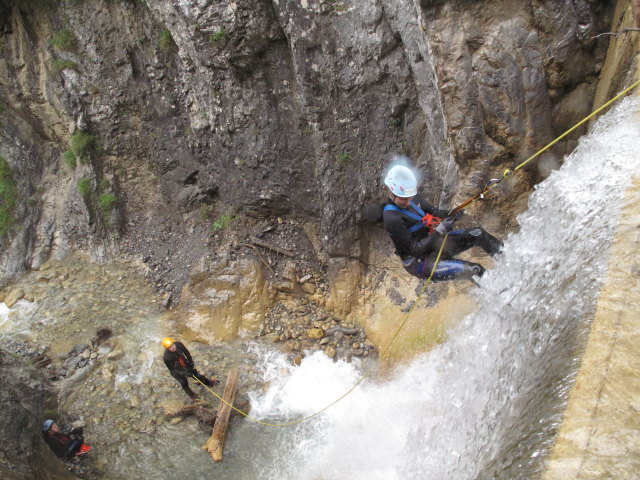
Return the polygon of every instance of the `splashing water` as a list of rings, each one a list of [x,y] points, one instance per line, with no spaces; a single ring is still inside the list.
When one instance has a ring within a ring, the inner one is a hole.
[[[400,368],[390,380],[378,383],[370,377],[331,408],[305,422],[284,427],[268,427],[235,417],[229,430],[224,462],[214,464],[200,448],[210,434],[193,422],[172,423],[157,420],[163,413],[153,399],[178,389],[161,362],[158,343],[164,329],[151,302],[118,294],[111,302],[95,306],[100,290],[111,291],[97,282],[80,282],[84,294],[69,291],[49,296],[68,310],[40,306],[22,300],[10,311],[0,305],[0,337],[22,333],[42,343],[52,335],[65,351],[82,336],[83,329],[105,326],[115,329],[122,354],[114,366],[113,388],[102,388],[101,378],[96,387],[107,405],[101,411],[93,405],[88,433],[95,436],[95,459],[103,462],[101,478],[112,480],[136,476],[173,479],[177,470],[187,478],[308,480],[481,479],[530,479],[542,470],[577,369],[602,280],[606,274],[609,247],[615,230],[620,200],[631,176],[640,173],[640,137],[639,98],[626,98],[600,120],[559,170],[553,172],[531,195],[528,210],[519,216],[520,231],[506,239],[504,252],[496,258],[495,267],[484,276],[476,293],[479,308],[449,333],[447,342]],[[338,399],[361,379],[362,364],[330,360],[321,353],[310,354],[298,368],[264,346],[256,346],[255,357],[270,388],[251,394],[252,415],[274,424],[312,415]],[[84,267],[78,271],[102,278],[106,271],[103,267]],[[48,291],[58,284],[52,279],[46,285]],[[130,408],[135,396],[142,407]],[[421,321],[416,311],[409,322]],[[120,272],[112,276],[121,285]],[[123,328],[121,318],[130,319]],[[92,308],[81,310],[85,302]]]
[[[379,385],[368,381],[318,418],[273,434],[271,448],[280,453],[278,460],[262,457],[261,479],[435,479],[530,478],[541,471],[577,370],[602,280],[606,274],[609,247],[615,231],[620,200],[631,176],[640,173],[640,126],[638,98],[627,98],[600,119],[560,168],[539,185],[529,199],[529,209],[518,217],[521,231],[509,237],[494,269],[485,275],[477,292],[480,309],[467,317],[453,330],[445,344],[419,357],[387,383]],[[273,366],[265,376],[273,382],[267,394],[253,399],[254,414],[294,417],[312,413],[349,389],[357,379],[356,366],[330,360],[318,354],[305,359],[299,369]]]

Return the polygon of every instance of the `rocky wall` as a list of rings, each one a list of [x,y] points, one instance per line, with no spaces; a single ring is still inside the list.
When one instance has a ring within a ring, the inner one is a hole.
[[[145,259],[159,287],[177,293],[189,279],[189,266],[228,244],[210,228],[221,218],[241,218],[244,226],[279,216],[296,217],[318,226],[321,250],[333,279],[339,277],[347,259],[367,264],[369,229],[361,220],[363,203],[382,199],[381,175],[393,153],[409,154],[421,170],[430,200],[449,205],[481,186],[499,170],[543,145],[587,110],[608,38],[592,38],[606,26],[610,3],[581,0],[525,3],[505,0],[477,3],[461,1],[290,1],[244,0],[240,2],[48,1],[2,0],[0,94],[3,107],[0,152],[18,176],[17,224],[3,240],[2,273],[5,282],[22,269],[38,267],[48,255],[81,248],[100,260],[129,255]],[[514,184],[499,192],[500,204],[487,204],[473,212],[478,218],[495,210],[503,214],[498,227],[508,228],[511,210],[521,208],[523,195],[547,170],[526,171]],[[548,155],[545,167],[556,165],[573,140]],[[75,167],[65,156],[69,150],[76,152]],[[85,138],[83,149],[73,143]]]

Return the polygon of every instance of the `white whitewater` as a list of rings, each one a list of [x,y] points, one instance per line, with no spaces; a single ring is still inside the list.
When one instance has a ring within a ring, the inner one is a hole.
[[[640,119],[638,98],[626,98],[600,119],[559,169],[535,188],[526,211],[518,217],[520,230],[509,237],[495,267],[485,275],[477,292],[480,309],[462,320],[444,345],[419,357],[389,381],[379,385],[368,380],[321,416],[296,426],[270,430],[267,453],[256,451],[252,458],[260,465],[258,479],[348,479],[352,480],[530,478],[542,468],[577,368],[608,261],[608,250],[615,230],[620,199],[632,175],[640,173]],[[327,405],[348,390],[359,378],[358,366],[329,360],[315,353],[296,368],[269,358],[264,371],[272,386],[266,394],[255,395],[253,414],[278,419],[307,415]],[[261,437],[267,427],[255,426],[244,432]]]

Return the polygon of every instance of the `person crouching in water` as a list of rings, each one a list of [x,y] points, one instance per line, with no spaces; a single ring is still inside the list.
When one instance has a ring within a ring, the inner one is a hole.
[[[182,388],[193,401],[199,397],[190,389],[188,382],[188,377],[194,377],[207,386],[213,386],[219,384],[218,380],[209,380],[195,369],[194,362],[190,353],[186,347],[180,342],[174,342],[172,338],[166,337],[161,342],[165,349],[163,360],[169,370],[171,375],[179,382]]]
[[[56,422],[51,419],[46,419],[42,425],[42,433],[45,441],[57,456],[66,460],[70,460],[76,455],[83,453],[83,427],[71,429],[66,432],[62,432]]]
[[[410,168],[402,165],[396,165],[389,170],[384,181],[388,189],[388,199],[383,209],[383,221],[385,230],[389,234],[407,272],[419,278],[426,278],[430,275],[446,234],[448,235],[432,279],[436,281],[455,279],[466,279],[473,280],[474,276],[482,276],[485,270],[480,264],[452,258],[456,255],[472,247],[479,246],[487,253],[492,256],[501,251],[503,243],[480,227],[454,230],[454,218],[448,217],[448,211],[436,208],[427,202],[418,193],[416,176]],[[436,221],[443,219],[437,226],[432,225],[432,217],[437,217]]]

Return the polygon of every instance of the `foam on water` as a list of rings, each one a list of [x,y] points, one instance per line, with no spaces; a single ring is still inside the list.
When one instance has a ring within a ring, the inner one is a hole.
[[[540,469],[562,412],[606,270],[609,247],[614,233],[620,200],[631,176],[640,173],[640,124],[637,98],[626,98],[600,120],[559,169],[553,172],[531,195],[528,210],[518,217],[520,230],[508,238],[494,268],[485,275],[476,294],[481,308],[461,321],[443,345],[419,357],[387,383],[378,384],[368,380],[318,418],[273,434],[273,447],[280,450],[279,461],[263,465],[262,479],[417,479],[528,478]],[[269,391],[252,399],[256,415],[294,418],[321,409],[349,389],[358,379],[357,365],[334,362],[317,353],[305,359],[299,368],[288,367],[270,358],[264,375],[273,382]]]

